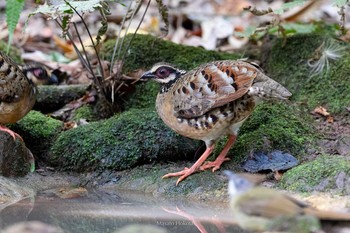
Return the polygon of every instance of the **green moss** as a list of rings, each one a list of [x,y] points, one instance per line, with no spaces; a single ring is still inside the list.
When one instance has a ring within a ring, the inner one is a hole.
[[[135,92],[129,96],[129,99],[125,105],[127,109],[134,108],[155,108],[156,97],[160,89],[160,87],[158,83],[151,81],[149,81],[145,83],[139,83],[139,84],[135,86]]]
[[[300,158],[308,147],[312,147],[317,137],[314,136],[315,130],[310,123],[311,119],[295,106],[290,105],[287,103],[271,103],[265,102],[256,107],[252,114],[242,126],[238,135],[237,140],[230,152],[232,158],[237,162],[242,162],[252,151],[262,151],[267,152],[271,150],[276,149],[291,153],[293,155]],[[224,144],[222,141],[219,147],[215,150],[216,154],[221,150]]]
[[[224,53],[213,51],[208,51],[202,48],[190,46],[179,45],[169,41],[149,35],[143,35],[138,34],[134,38],[128,51],[124,61],[124,72],[128,72],[143,68],[149,68],[154,64],[161,61],[171,63],[176,65],[183,69],[189,70],[200,64],[211,61],[229,59],[236,59],[240,57],[239,55]],[[105,43],[101,53],[105,55],[105,59],[110,60],[112,55],[115,42],[115,40],[110,40]],[[131,33],[125,37],[124,44],[127,45],[132,37]]]
[[[46,116],[36,111],[30,111],[25,117],[16,123],[13,127],[19,130],[30,133],[32,139],[42,139],[46,140],[55,136],[62,128],[63,124],[62,122]]]
[[[41,159],[46,160],[45,156],[48,149],[59,133],[63,129],[63,124],[62,122],[46,116],[36,111],[30,111],[27,115],[15,124],[11,125],[11,129],[18,133],[22,136],[26,143],[26,144],[30,149],[36,158],[40,158]]]
[[[334,113],[338,113],[345,109],[348,105],[350,101],[350,86],[347,78],[350,74],[350,46],[335,40],[328,36],[311,34],[309,35],[299,35],[288,38],[284,45],[282,39],[276,39],[273,43],[271,50],[267,55],[268,57],[265,67],[269,75],[283,84],[293,93],[292,100],[304,102],[312,109],[320,105],[324,106]],[[307,65],[308,59],[315,58],[316,50],[324,43],[332,43],[338,46],[342,46],[344,49],[342,58],[335,61],[330,60],[329,72],[324,69],[323,73],[319,75],[311,77],[311,68]]]
[[[314,160],[303,164],[293,168],[289,170],[284,174],[280,183],[281,188],[293,191],[306,192],[310,192],[316,189],[320,191],[328,191],[331,189],[337,189],[341,192],[350,192],[345,188],[338,184],[342,182],[342,179],[337,176],[341,173],[344,173],[344,177],[343,180],[348,180],[350,176],[350,162],[346,157],[324,155],[318,157]]]
[[[76,110],[73,114],[72,120],[79,121],[81,119],[85,119],[90,122],[91,121],[95,121],[99,119],[99,117],[97,113],[88,105],[84,105]]]
[[[184,159],[189,155],[193,155],[197,147],[197,143],[174,133],[164,125],[154,111],[146,109],[133,109],[111,118],[79,127],[62,133],[55,142],[51,150],[51,162],[55,165],[60,165],[66,170],[72,170],[79,171],[101,169],[112,169],[121,170],[135,166],[141,163],[147,163],[157,159],[158,161],[165,160],[175,160],[180,158]]]

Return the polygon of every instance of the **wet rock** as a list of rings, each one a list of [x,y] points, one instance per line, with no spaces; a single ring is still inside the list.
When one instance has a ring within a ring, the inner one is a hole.
[[[243,167],[246,171],[251,172],[257,172],[265,170],[268,170],[277,171],[290,169],[298,164],[298,160],[293,156],[290,154],[277,150],[276,150],[266,154],[262,152],[256,152],[250,157],[248,159],[244,164]]]
[[[18,223],[7,228],[0,232],[3,233],[63,233],[65,232],[61,229],[57,227],[52,226],[38,221],[32,221],[28,222]]]
[[[0,131],[0,174],[4,176],[25,176],[30,170],[30,163],[27,161],[30,157],[30,152],[27,148],[24,142],[17,137],[15,141],[12,136],[5,132]]]
[[[350,155],[350,136],[348,135],[342,135],[337,141],[335,145],[335,150],[341,155]]]

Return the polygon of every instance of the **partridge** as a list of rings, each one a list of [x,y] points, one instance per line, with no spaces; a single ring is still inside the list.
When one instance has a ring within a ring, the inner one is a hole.
[[[319,220],[332,221],[341,221],[350,222],[350,213],[346,213],[331,211],[319,210],[310,206],[305,203],[294,198],[286,194],[270,188],[256,186],[247,179],[230,171],[224,171],[228,178],[229,179],[228,190],[230,197],[230,206],[234,215],[234,219],[241,228],[255,232],[267,231],[280,232],[305,232],[308,226],[311,227],[319,226]],[[303,222],[309,225],[300,225],[300,222]],[[302,226],[303,231],[299,230],[300,226]],[[286,227],[290,229],[279,229]]]
[[[168,127],[180,134],[187,137],[204,141],[206,145],[206,150],[194,164],[189,168],[185,168],[181,171],[173,173],[166,174],[163,178],[175,177],[179,176],[176,185],[187,177],[197,171],[212,168],[213,171],[218,170],[223,162],[229,160],[226,156],[229,150],[234,143],[240,127],[252,112],[257,103],[264,99],[286,99],[290,97],[291,93],[281,85],[264,74],[260,68],[255,64],[239,60],[236,61],[228,60],[216,61],[204,64],[188,72],[177,68],[167,63],[157,63],[148,71],[143,74],[141,80],[152,79],[162,84],[161,88],[156,100],[156,108],[159,115]],[[226,135],[228,136],[228,140],[225,146],[214,162],[205,162],[214,149],[215,143],[219,138]]]
[[[9,133],[14,139],[18,138],[22,139],[18,134],[12,131],[6,127],[2,124],[14,123],[24,117],[32,108],[36,100],[36,89],[33,83],[29,80],[25,74],[26,70],[22,71],[11,58],[0,52],[0,130]]]

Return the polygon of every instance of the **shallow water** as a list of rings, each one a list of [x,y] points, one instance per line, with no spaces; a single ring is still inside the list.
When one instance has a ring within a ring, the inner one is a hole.
[[[65,232],[73,233],[112,232],[127,225],[134,224],[145,224],[152,225],[164,228],[169,232],[180,232],[184,233],[189,232],[244,232],[235,225],[226,203],[196,203],[175,198],[171,199],[163,199],[139,193],[121,191],[117,193],[113,192],[89,191],[86,196],[72,199],[63,199],[51,194],[40,194],[31,198],[27,198],[6,207],[0,210],[0,230],[17,222],[38,220],[42,222],[61,227]]]

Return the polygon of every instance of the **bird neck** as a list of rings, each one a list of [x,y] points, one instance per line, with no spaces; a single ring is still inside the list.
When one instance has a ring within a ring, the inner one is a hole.
[[[165,83],[162,84],[160,90],[161,95],[163,93],[164,93],[168,92],[169,88],[170,90],[171,88],[181,76],[183,74],[179,72],[176,72],[176,74],[175,78],[171,79],[169,82]]]

